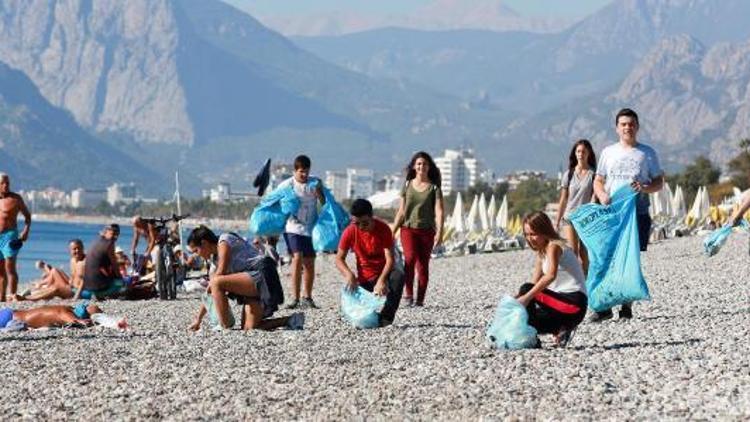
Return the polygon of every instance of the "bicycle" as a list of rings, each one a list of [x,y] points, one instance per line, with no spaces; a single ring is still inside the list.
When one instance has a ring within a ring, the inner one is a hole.
[[[182,220],[189,217],[189,215],[179,216],[174,214],[170,217],[142,218],[143,222],[153,225],[157,234],[156,239],[156,259],[154,263],[155,278],[158,295],[161,300],[174,300],[176,297],[178,279],[183,272],[181,271],[182,263],[177,260],[173,249],[175,244],[179,242],[170,237],[169,229],[166,223],[173,222],[177,223]]]

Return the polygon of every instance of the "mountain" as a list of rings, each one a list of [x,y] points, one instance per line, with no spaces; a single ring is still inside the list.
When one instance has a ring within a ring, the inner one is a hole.
[[[543,33],[558,32],[573,23],[567,19],[539,18],[524,17],[505,5],[504,0],[434,0],[410,12],[379,15],[370,11],[349,11],[329,12],[321,14],[299,14],[282,16],[274,15],[256,15],[254,2],[250,0],[223,0],[238,8],[258,17],[261,22],[287,36],[335,36],[392,27],[434,31],[451,30],[525,31]]]
[[[144,185],[155,177],[154,173],[115,149],[103,144],[80,127],[68,112],[53,106],[42,96],[34,85],[22,72],[14,70],[0,61],[0,170],[11,175],[13,185],[17,189],[43,188],[51,185],[67,189],[80,187],[93,188],[103,188],[114,182],[132,181]]]
[[[725,163],[738,152],[738,139],[750,137],[750,39],[740,43],[719,43],[710,48],[691,36],[684,34],[664,38],[636,64],[620,85],[613,90],[589,97],[539,115],[515,122],[513,129],[502,134],[501,141],[508,142],[517,137],[524,136],[533,144],[544,145],[550,157],[558,156],[560,163],[574,139],[585,138],[592,140],[598,151],[607,144],[616,141],[613,118],[618,108],[631,107],[639,113],[641,124],[639,139],[656,147],[665,167],[674,170],[690,162],[698,155],[706,155],[718,163]],[[540,156],[538,165],[554,166],[554,160]]]
[[[218,0],[133,0],[126,2],[111,0],[54,0],[46,2],[11,0],[0,3],[0,58],[28,75],[49,102],[69,111],[79,124],[118,149],[160,171],[165,161],[186,169],[209,183],[220,180],[239,181],[268,155],[288,161],[303,150],[311,155],[318,168],[338,168],[344,163],[380,168],[400,167],[408,154],[417,149],[450,146],[467,139],[482,139],[510,118],[506,111],[467,107],[458,99],[429,89],[418,83],[376,80],[325,62],[260,24],[257,20]]]
[[[743,23],[743,17],[750,16],[750,2],[738,0],[617,0],[566,30],[550,34],[479,31],[424,31],[385,29],[334,37],[294,37],[294,41],[303,48],[340,66],[378,78],[391,78],[403,81],[418,81],[436,90],[467,99],[484,94],[501,107],[529,114],[552,109],[571,100],[600,92],[619,84],[637,62],[662,38],[683,33],[689,34],[709,46],[719,42],[736,42],[750,37],[750,28]]]

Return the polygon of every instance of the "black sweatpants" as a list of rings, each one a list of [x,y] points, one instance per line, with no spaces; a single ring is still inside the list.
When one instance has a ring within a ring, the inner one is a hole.
[[[543,334],[555,334],[562,328],[572,329],[582,322],[585,316],[587,307],[587,297],[583,292],[565,293],[559,293],[545,288],[542,292],[538,293],[526,308],[529,316],[529,325],[537,329],[538,333]],[[519,290],[519,295],[527,294],[534,286],[532,283],[524,283]]]
[[[388,324],[392,323],[395,318],[395,314],[400,304],[404,286],[404,277],[403,272],[392,270],[387,280],[387,292],[385,304],[380,313],[379,318],[381,327],[386,321]],[[373,281],[359,283],[362,288],[371,292],[373,291],[377,280],[371,280]]]

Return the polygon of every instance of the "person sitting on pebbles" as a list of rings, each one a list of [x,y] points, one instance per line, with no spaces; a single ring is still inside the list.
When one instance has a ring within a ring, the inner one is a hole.
[[[0,309],[0,329],[12,327],[14,323],[19,324],[24,328],[43,328],[47,327],[51,328],[69,326],[73,326],[84,327],[92,325],[91,320],[92,315],[103,312],[98,306],[83,302],[75,306],[49,305],[23,310],[15,310],[8,308]]]
[[[539,334],[554,334],[556,344],[562,347],[566,346],[576,328],[585,317],[587,306],[585,279],[582,266],[573,250],[567,246],[555,230],[549,217],[544,212],[535,212],[524,218],[523,224],[524,236],[531,249],[537,253],[531,283],[525,283],[520,288],[517,299],[528,311],[530,325],[536,329]]]
[[[72,239],[69,243],[70,265],[71,276],[70,277],[62,270],[54,267],[42,261],[37,261],[37,267],[43,272],[43,277],[41,281],[33,286],[32,290],[24,294],[22,298],[24,300],[34,301],[47,300],[55,298],[69,299],[74,297],[74,291],[81,289],[83,282],[83,274],[85,262],[85,254],[83,242],[79,239]]]
[[[337,267],[346,280],[349,289],[354,290],[359,286],[380,296],[386,296],[386,302],[379,315],[379,323],[381,327],[389,325],[393,322],[402,295],[404,284],[404,276],[402,271],[394,268],[394,258],[393,253],[394,241],[392,233],[388,224],[374,217],[371,203],[364,199],[357,199],[352,204],[350,210],[352,217],[351,224],[344,230],[339,244],[335,263]],[[357,268],[357,276],[353,273],[346,262],[346,258],[349,250],[353,250],[356,258]]]
[[[228,302],[228,296],[244,304],[241,325],[244,330],[254,329],[271,330],[285,326],[290,329],[302,329],[304,324],[304,314],[299,312],[287,317],[269,319],[283,301],[283,293],[274,261],[260,253],[245,239],[234,233],[225,233],[217,237],[208,227],[200,226],[192,231],[187,241],[189,249],[206,260],[216,259],[215,272],[211,274],[207,291],[212,297],[212,305],[221,328],[228,329],[234,324]],[[190,329],[196,331],[200,328],[201,322],[207,312],[206,306],[201,305],[199,312]]]

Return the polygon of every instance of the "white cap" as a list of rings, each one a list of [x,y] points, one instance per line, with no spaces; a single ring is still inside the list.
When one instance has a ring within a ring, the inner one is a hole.
[[[182,252],[182,248],[181,245],[177,244],[179,245],[175,245],[173,249],[174,252]]]
[[[115,246],[115,251],[116,255],[118,253],[124,253],[124,250],[119,246]]]

